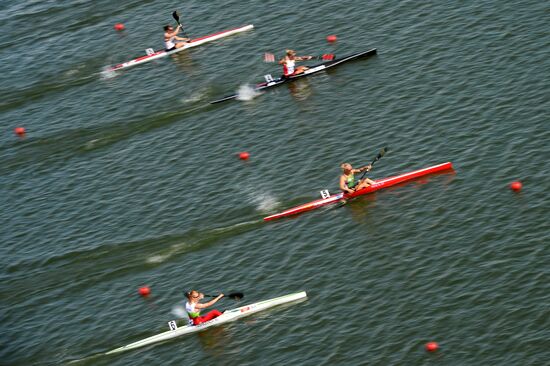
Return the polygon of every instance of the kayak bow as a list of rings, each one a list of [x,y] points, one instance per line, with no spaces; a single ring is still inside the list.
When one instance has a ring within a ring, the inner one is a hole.
[[[253,25],[248,25],[219,32],[193,39],[182,47],[168,52],[165,50],[154,51],[153,49],[147,49],[147,55],[142,56],[123,63],[122,63],[106,68],[110,71],[117,71],[144,63],[170,55],[184,50],[190,48],[194,47],[238,33],[253,29]]]
[[[263,221],[269,221],[288,216],[294,215],[338,202],[343,199],[348,199],[363,195],[396,185],[420,177],[434,173],[453,169],[451,161],[444,163],[417,170],[399,175],[381,179],[375,181],[375,184],[354,192],[344,194],[343,192],[294,207],[279,213],[264,217]]]
[[[181,336],[187,334],[198,332],[206,329],[210,327],[215,326],[236,320],[243,317],[248,316],[272,307],[308,298],[306,292],[301,292],[287,295],[247,305],[226,311],[218,317],[210,321],[197,325],[188,325],[164,332],[144,339],[110,351],[104,354],[110,354],[117,353],[145,346]]]
[[[377,52],[376,48],[370,50],[354,54],[312,66],[302,73],[292,76],[286,77],[282,76],[274,79],[271,75],[265,75],[266,81],[255,85],[253,88],[256,91],[262,91],[268,88],[275,87],[294,80],[314,74],[339,65],[343,63],[363,57],[375,55]],[[233,94],[211,102],[209,104],[214,104],[237,98],[239,94]]]

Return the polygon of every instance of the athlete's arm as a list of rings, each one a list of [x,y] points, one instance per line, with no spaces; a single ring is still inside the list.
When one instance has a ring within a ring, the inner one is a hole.
[[[358,169],[353,169],[354,174],[355,173],[359,173],[365,171],[370,171],[372,167],[372,166],[370,163],[369,165],[362,167]]]
[[[215,298],[206,303],[198,303],[194,306],[197,308],[202,309],[209,307],[213,305],[224,296],[224,294],[220,294]]]

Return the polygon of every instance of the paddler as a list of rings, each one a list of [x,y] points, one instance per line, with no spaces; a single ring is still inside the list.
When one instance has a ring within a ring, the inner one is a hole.
[[[306,66],[300,66],[296,67],[295,62],[298,61],[303,61],[312,59],[312,56],[296,56],[296,51],[288,49],[290,50],[286,50],[286,54],[284,58],[282,58],[279,62],[280,65],[283,65],[283,75],[286,77],[295,75],[303,73],[304,71],[308,69]]]
[[[365,178],[359,181],[355,180],[354,174],[365,171],[369,172],[372,167],[371,163],[370,165],[365,166],[358,169],[354,169],[349,163],[342,163],[341,166],[343,173],[340,178],[340,189],[345,193],[353,193],[353,192],[369,186],[375,183],[375,182],[368,178]]]
[[[186,293],[186,296],[188,300],[185,305],[186,310],[190,321],[193,325],[197,325],[216,318],[223,313],[215,309],[210,311],[206,315],[202,316],[200,314],[201,309],[207,308],[213,305],[225,295],[223,294],[219,295],[213,299],[205,303],[200,303],[199,301],[204,298],[204,294],[194,290]]]
[[[171,51],[183,47],[190,39],[177,36],[181,29],[181,25],[178,25],[175,30],[171,25],[165,25],[164,28],[164,35],[165,51]],[[184,41],[182,42],[174,42],[176,41]]]

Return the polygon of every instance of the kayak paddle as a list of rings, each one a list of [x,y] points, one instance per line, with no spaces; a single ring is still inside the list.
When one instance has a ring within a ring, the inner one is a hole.
[[[319,59],[323,60],[328,61],[334,60],[335,56],[334,54],[322,54],[324,55],[316,56],[310,56],[309,60],[314,59]],[[275,55],[271,53],[264,53],[264,61],[267,62],[275,62]]]
[[[383,147],[378,154],[371,163],[371,167],[382,157],[384,156],[387,151],[389,151],[389,148],[387,147]],[[361,181],[364,177],[368,171],[365,171],[360,178],[359,181]]]
[[[224,295],[224,297],[230,298],[234,300],[239,300],[243,298],[244,296],[244,294],[240,292],[234,292],[236,293],[231,293],[228,295]],[[203,296],[207,297],[211,297],[213,298],[219,296],[217,295],[206,295],[206,294]]]
[[[177,11],[174,11],[172,14],[172,16],[176,21],[180,27],[182,34],[184,37],[189,38],[185,33],[183,29],[183,27],[181,23],[180,24],[180,19],[179,15]]]

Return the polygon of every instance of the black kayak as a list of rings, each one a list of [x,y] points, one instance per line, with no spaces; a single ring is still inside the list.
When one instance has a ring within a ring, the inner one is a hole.
[[[375,55],[378,49],[374,48],[370,50],[354,54],[322,63],[311,67],[302,73],[294,76],[286,77],[282,76],[274,79],[269,75],[265,75],[266,81],[255,85],[254,90],[256,91],[260,91],[286,83],[291,82],[299,78],[305,77],[339,65],[346,62],[360,58]],[[235,94],[233,95],[227,96],[217,100],[210,102],[210,104],[214,104],[234,99],[239,95]]]

